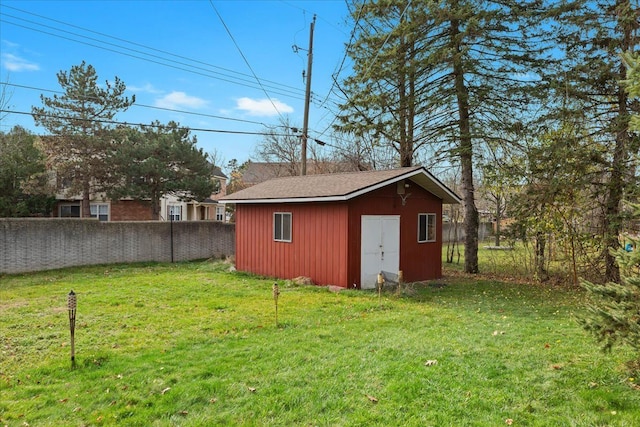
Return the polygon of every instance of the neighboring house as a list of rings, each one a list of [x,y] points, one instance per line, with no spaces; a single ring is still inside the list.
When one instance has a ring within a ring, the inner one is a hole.
[[[160,199],[161,210],[160,220],[188,221],[211,220],[226,222],[225,205],[217,201],[226,194],[226,186],[227,178],[220,168],[216,167],[212,176],[220,183],[218,191],[202,202],[192,201],[181,201],[175,196],[168,195]],[[95,217],[102,221],[137,221],[152,220],[152,214],[150,202],[146,200],[136,200],[130,199],[110,200],[103,195],[93,195],[90,202],[91,210],[91,217]],[[58,201],[53,211],[53,215],[57,217],[81,217],[81,197],[68,198],[61,194],[56,195]]]
[[[161,208],[160,213],[161,219],[178,221],[181,220],[195,221],[202,220],[212,220],[226,222],[225,205],[217,201],[226,194],[227,188],[227,176],[217,166],[214,170],[214,177],[219,183],[218,191],[203,201],[189,201],[191,202],[180,201],[178,197],[174,196],[166,196],[161,199]]]
[[[236,268],[241,271],[285,279],[308,276],[317,284],[366,289],[374,288],[378,274],[382,271],[393,274],[402,269],[406,282],[441,278],[442,221],[442,204],[457,204],[461,202],[458,196],[421,166],[391,170],[275,178],[221,198],[223,203],[234,203],[236,207]]]

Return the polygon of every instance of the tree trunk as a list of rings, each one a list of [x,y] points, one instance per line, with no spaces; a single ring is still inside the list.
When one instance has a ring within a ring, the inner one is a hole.
[[[542,232],[537,232],[536,235],[535,260],[535,274],[536,278],[540,281],[546,281],[548,278],[548,273],[545,267],[545,257],[546,239]]]
[[[414,134],[415,100],[415,71],[408,71],[407,74],[401,73],[399,77],[398,91],[400,123],[400,139],[399,143],[400,167],[409,167],[413,165],[414,143]],[[403,35],[400,41],[400,46],[398,53],[401,57],[401,61],[406,62],[405,55],[408,55],[412,60],[415,55],[411,41],[407,41]]]
[[[501,207],[502,201],[500,196],[496,196],[496,219],[495,242],[495,246],[500,248],[501,220],[501,216],[502,212]]]
[[[616,283],[620,283],[620,273],[615,257],[611,252],[620,248],[619,237],[622,225],[620,208],[626,185],[625,179],[626,161],[628,155],[629,137],[628,130],[629,116],[627,108],[627,93],[621,85],[618,89],[618,119],[615,128],[617,130],[614,154],[612,161],[610,178],[607,187],[605,206],[606,211],[604,219],[605,252],[606,280]],[[621,64],[621,75],[625,76],[625,67]]]
[[[82,213],[81,216],[83,218],[90,218],[91,216],[90,203],[90,186],[86,181],[83,185],[82,197],[81,208]]]
[[[152,196],[151,205],[151,212],[152,220],[159,220],[161,207],[160,206],[160,198],[155,195]],[[167,212],[167,218],[165,219],[169,219],[169,212]]]
[[[622,228],[621,203],[625,194],[626,183],[625,176],[628,172],[627,160],[629,156],[629,146],[630,142],[629,127],[630,115],[628,109],[628,94],[625,87],[620,83],[618,83],[617,104],[618,108],[616,120],[612,127],[615,133],[615,147],[612,162],[610,179],[607,186],[604,224],[606,280],[620,284],[620,271],[615,257],[611,252],[620,248],[619,235]],[[636,19],[628,19],[624,12],[632,9],[629,1],[620,1],[616,7],[619,20],[618,24],[622,32],[622,51],[632,51],[637,41],[635,34],[638,24]],[[626,78],[626,66],[621,62],[617,82]]]
[[[459,38],[459,20],[451,19],[451,34],[454,51],[453,64],[453,70],[459,117],[460,140],[458,149],[461,165],[461,173],[463,193],[463,201],[465,214],[464,218],[465,240],[465,264],[464,268],[465,272],[475,274],[479,272],[478,259],[478,234],[479,220],[478,213],[475,203],[473,179],[473,148],[470,129],[469,104],[469,98],[468,89],[465,85]]]

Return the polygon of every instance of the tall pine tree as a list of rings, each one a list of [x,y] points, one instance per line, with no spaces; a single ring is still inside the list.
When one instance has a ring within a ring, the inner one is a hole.
[[[56,172],[59,190],[64,190],[69,195],[82,195],[82,217],[90,217],[90,199],[91,195],[104,189],[106,183],[112,178],[111,167],[106,162],[111,141],[109,121],[113,120],[117,113],[125,110],[135,102],[135,96],[128,98],[123,95],[127,87],[117,76],[112,84],[108,80],[102,88],[98,83],[98,76],[94,67],[83,62],[79,65],[73,66],[69,72],[61,71],[56,75],[64,93],[50,98],[41,95],[42,107],[32,107],[32,114],[36,123],[49,131],[51,135],[43,138],[43,148],[47,156],[49,167]]]

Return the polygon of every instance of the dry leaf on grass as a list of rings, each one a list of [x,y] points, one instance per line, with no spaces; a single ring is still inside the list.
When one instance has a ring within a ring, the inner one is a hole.
[[[506,419],[505,422],[507,425],[511,425],[513,424],[513,420],[511,419]]]
[[[179,414],[184,416],[188,415],[189,412],[185,410],[181,411],[180,410]]]
[[[428,360],[425,362],[425,366],[433,366],[437,364],[438,363],[437,360]]]
[[[248,387],[248,390],[251,392],[256,392],[256,388],[252,387]]]
[[[171,389],[171,387],[166,387],[168,388],[163,389],[161,392],[162,396],[163,395]]]
[[[371,402],[376,403],[378,402],[378,399],[375,397],[370,395],[366,395],[366,396]]]

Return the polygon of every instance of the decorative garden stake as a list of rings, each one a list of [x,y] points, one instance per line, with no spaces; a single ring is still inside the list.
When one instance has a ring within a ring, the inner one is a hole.
[[[278,327],[278,298],[280,293],[279,288],[277,283],[274,283],[273,288],[273,296],[275,304],[275,319],[276,327]]]
[[[71,347],[71,357],[72,367],[75,367],[75,336],[74,338],[75,330],[76,312],[77,302],[76,295],[72,289],[68,295],[67,302],[70,325]]]
[[[381,299],[381,292],[384,282],[384,277],[382,273],[381,273],[377,275],[377,288],[378,292],[379,300]]]

